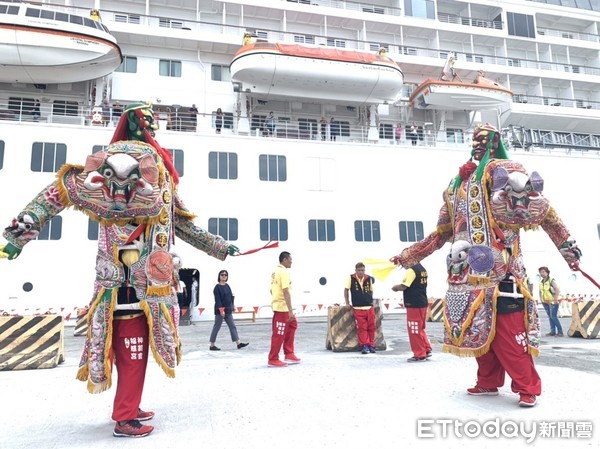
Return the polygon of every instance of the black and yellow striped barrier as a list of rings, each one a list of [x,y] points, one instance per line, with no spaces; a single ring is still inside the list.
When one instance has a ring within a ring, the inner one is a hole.
[[[77,308],[77,317],[73,335],[76,336],[85,336],[87,333],[88,324],[87,326],[87,315],[90,308]]]
[[[59,315],[40,315],[38,316],[22,316],[0,317],[0,371],[53,368],[64,361],[64,326],[63,317]]]
[[[445,303],[444,299],[435,299],[429,298],[429,305],[427,315],[427,322],[440,322],[443,320],[444,304]]]
[[[361,349],[358,340],[354,315],[352,307],[347,306],[328,306],[328,327],[326,339],[326,348],[335,352],[340,352],[357,351]],[[375,348],[378,350],[386,350],[386,343],[383,334],[381,325],[383,317],[381,308],[378,304],[375,308],[376,321]]]
[[[571,325],[568,331],[568,335],[571,337],[579,337],[589,339],[596,339],[600,338],[600,301],[580,301],[572,304],[572,316]]]

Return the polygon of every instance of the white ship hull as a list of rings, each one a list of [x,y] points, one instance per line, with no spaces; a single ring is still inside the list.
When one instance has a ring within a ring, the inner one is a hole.
[[[343,286],[355,263],[368,257],[387,259],[411,243],[399,241],[399,221],[422,221],[425,235],[435,229],[442,192],[458,169],[469,157],[469,148],[445,147],[430,148],[390,144],[338,144],[316,141],[287,141],[284,146],[280,139],[207,134],[194,135],[162,131],[156,137],[164,148],[184,148],[186,170],[181,179],[179,193],[189,209],[198,215],[196,224],[207,229],[209,218],[228,217],[238,219],[239,235],[233,243],[244,251],[268,243],[259,239],[259,220],[266,218],[287,219],[289,236],[278,247],[220,262],[176,239],[176,249],[186,266],[200,271],[200,307],[194,310],[193,319],[212,319],[212,292],[218,271],[224,268],[228,270],[237,305],[247,310],[258,308],[260,317],[270,314],[269,278],[280,251],[287,250],[293,254],[294,303],[300,315],[324,314],[328,305],[343,302]],[[85,306],[91,300],[97,241],[87,239],[88,218],[79,211],[63,211],[62,239],[30,242],[16,261],[2,261],[3,292],[0,303],[1,310],[63,308],[67,310]],[[520,151],[510,155],[531,171],[537,170],[546,181],[544,191],[577,240],[584,254],[582,267],[593,274],[600,263],[596,231],[589,223],[599,221],[600,204],[590,200],[583,208],[574,197],[600,191],[600,157],[563,157]],[[113,129],[85,127],[74,129],[60,125],[44,128],[31,125],[7,125],[6,148],[26,148],[40,140],[65,142],[69,148],[68,161],[83,165],[93,142],[109,142]],[[51,173],[29,173],[29,159],[22,157],[22,150],[5,153],[3,173],[0,177],[0,191],[9,192],[0,213],[0,222],[7,223],[55,176]],[[522,232],[524,260],[533,277],[540,265],[550,266],[564,294],[594,294],[596,288],[580,274],[572,274],[546,234],[542,230]],[[211,179],[207,176],[209,153],[214,148],[237,154],[239,172],[237,180]],[[444,247],[422,262],[429,272],[429,297],[443,297],[446,287],[445,259],[449,248]],[[260,155],[275,154],[286,157],[288,183],[259,181],[257,164]],[[403,270],[397,270],[384,282],[376,282],[375,296],[387,303],[392,313],[398,306],[403,295],[391,291],[391,286],[402,280]],[[310,219],[334,220],[335,239],[327,242],[309,240],[307,228]],[[377,220],[380,224],[381,239],[373,242],[358,242],[355,238],[355,220]],[[26,292],[22,288],[27,281],[33,284],[33,291]]]

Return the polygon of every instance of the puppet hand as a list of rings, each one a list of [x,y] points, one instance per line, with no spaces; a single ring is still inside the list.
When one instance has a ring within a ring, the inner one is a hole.
[[[390,257],[390,262],[391,262],[396,265],[400,265],[401,257],[402,256],[398,255],[391,258]]]
[[[21,252],[21,249],[20,249],[9,243],[5,244],[7,245],[0,245],[0,258],[7,258],[10,260],[17,258]]]
[[[569,266],[572,271],[579,271],[579,260],[573,260],[568,262]]]
[[[228,248],[228,254],[235,257],[236,253],[240,253],[239,248],[234,245],[230,244]]]

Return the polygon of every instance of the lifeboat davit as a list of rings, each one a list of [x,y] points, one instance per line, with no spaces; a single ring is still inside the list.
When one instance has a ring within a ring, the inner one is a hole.
[[[29,4],[0,2],[0,78],[0,82],[16,82],[42,84],[65,83],[84,81],[101,77],[114,71],[122,62],[122,54],[116,40],[99,20],[65,12],[56,8],[43,7]]]
[[[386,55],[373,53],[324,47],[311,47],[302,45],[261,42],[255,42],[244,46],[236,53],[230,65],[231,76],[233,81],[241,82],[243,90],[268,96],[309,98],[350,103],[368,103],[377,104],[395,101],[401,92],[404,77],[399,65]]]

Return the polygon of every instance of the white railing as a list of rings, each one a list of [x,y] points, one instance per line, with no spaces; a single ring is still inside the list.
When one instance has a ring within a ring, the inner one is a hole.
[[[319,122],[298,122],[297,118],[291,116],[289,121],[279,121],[271,133],[262,122],[249,120],[252,125],[250,131],[245,133],[238,132],[237,121],[230,116],[225,118],[221,135],[243,135],[248,138],[271,139],[308,140],[315,142],[340,143],[365,143],[381,145],[413,145],[412,141],[405,128],[398,139],[395,138],[395,123],[381,121],[378,140],[369,140],[369,126],[351,124],[347,121],[339,121],[337,127],[332,128],[330,123],[325,124],[324,129]],[[509,149],[513,151],[556,153],[571,155],[596,155],[600,158],[600,135],[590,134],[527,129],[512,127],[503,131],[503,137]],[[53,113],[50,106],[40,106],[40,116],[33,115],[31,110],[14,111],[6,108],[6,102],[0,101],[0,123],[12,122],[33,124],[33,126],[53,124],[82,127],[115,129],[117,117],[109,116],[107,120],[94,118],[91,109],[79,107],[77,114],[66,115]],[[198,114],[195,122],[188,113],[183,112],[179,114],[172,114],[171,118],[161,115],[157,121],[160,133],[190,133],[198,135],[212,135],[216,133],[214,114]],[[433,149],[438,146],[455,147],[458,151],[470,147],[470,133],[456,130],[446,135],[425,127],[414,140],[414,146]]]
[[[346,10],[370,13],[375,14],[401,16],[401,9],[387,6],[368,3],[348,1],[334,0],[287,0],[288,2],[315,6],[327,7]]]
[[[476,27],[483,28],[490,28],[499,30],[503,29],[502,22],[500,21],[495,21],[478,18],[471,17],[445,13],[438,13],[438,20],[441,22],[448,23],[457,24]]]
[[[538,27],[536,32],[540,35],[570,39],[594,42],[599,42],[600,40],[598,35],[594,34],[563,30]]]

